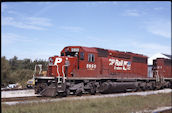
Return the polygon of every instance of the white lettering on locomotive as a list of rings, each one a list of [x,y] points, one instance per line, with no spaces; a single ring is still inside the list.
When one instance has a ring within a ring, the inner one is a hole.
[[[92,70],[96,69],[96,64],[87,64],[86,67],[87,69]]]
[[[79,48],[71,48],[71,52],[79,52]]]
[[[109,59],[110,62],[109,65],[114,65],[114,70],[131,70],[131,62],[129,61],[120,60],[116,59]]]
[[[62,58],[56,58],[54,64],[55,65],[57,65],[57,63],[61,63],[62,62]]]

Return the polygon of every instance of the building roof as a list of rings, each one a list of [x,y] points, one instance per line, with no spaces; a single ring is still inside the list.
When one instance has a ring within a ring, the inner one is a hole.
[[[160,53],[158,53],[148,58],[148,65],[153,65],[153,60],[157,58],[162,58],[171,59],[171,55]]]
[[[170,59],[172,59],[172,55],[164,54],[162,55],[164,55]]]

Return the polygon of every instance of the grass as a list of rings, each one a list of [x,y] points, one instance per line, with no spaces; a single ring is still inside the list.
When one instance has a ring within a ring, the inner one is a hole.
[[[1,106],[2,110],[2,113],[129,113],[143,110],[148,109],[156,109],[157,107],[170,106],[171,106],[171,93],[167,93],[169,94],[162,94],[143,96],[135,96],[117,97],[101,98],[93,99],[77,100],[73,100],[67,101],[69,100],[55,102],[39,103],[25,104],[21,104],[13,105],[11,106],[2,104]]]

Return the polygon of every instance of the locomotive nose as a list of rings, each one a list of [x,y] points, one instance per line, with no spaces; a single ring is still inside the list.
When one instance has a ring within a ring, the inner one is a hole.
[[[63,58],[63,59],[59,57],[55,59],[54,65],[63,64],[66,66],[69,66],[70,64],[69,60],[67,59],[69,58]]]

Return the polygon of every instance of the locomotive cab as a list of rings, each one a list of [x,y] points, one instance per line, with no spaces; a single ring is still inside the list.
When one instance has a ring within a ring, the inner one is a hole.
[[[84,60],[84,52],[80,51],[79,47],[65,47],[61,52],[61,56],[54,56],[49,58],[48,72],[48,76],[51,77],[56,77],[58,78],[58,82],[62,82],[61,81],[62,78],[64,83],[66,81],[64,80],[68,77],[74,77],[72,76],[76,75],[76,71],[79,70],[80,69],[80,65],[79,64],[81,60]],[[76,68],[77,70],[75,70]]]

